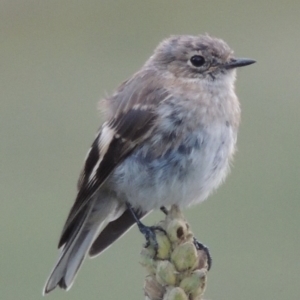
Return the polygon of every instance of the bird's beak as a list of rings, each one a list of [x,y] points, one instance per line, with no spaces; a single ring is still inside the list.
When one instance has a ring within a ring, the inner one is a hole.
[[[232,69],[234,68],[246,66],[252,64],[256,62],[255,60],[243,58],[234,58],[224,65],[225,70],[226,69]]]

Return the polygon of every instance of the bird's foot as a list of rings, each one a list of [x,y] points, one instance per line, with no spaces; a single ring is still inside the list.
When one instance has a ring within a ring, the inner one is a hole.
[[[160,231],[166,234],[166,232],[162,227],[158,226],[147,226],[143,224],[143,223],[139,221],[137,224],[140,231],[144,236],[146,240],[146,243],[144,247],[147,248],[152,244],[155,251],[155,255],[157,254],[158,248],[158,243],[156,237],[156,232],[154,231]]]
[[[203,250],[207,257],[207,260],[208,268],[206,269],[210,270],[212,265],[212,258],[209,251],[209,248],[200,242],[195,238],[194,239],[194,244],[197,250]]]
[[[146,240],[145,248],[149,247],[151,244],[152,242],[156,257],[158,250],[158,244],[155,231],[160,231],[164,233],[166,236],[166,232],[162,227],[158,226],[148,226],[144,225],[136,215],[132,207],[129,203],[126,203],[127,207],[131,213],[140,231],[144,236]],[[165,209],[165,213],[167,214],[167,210],[164,208]]]

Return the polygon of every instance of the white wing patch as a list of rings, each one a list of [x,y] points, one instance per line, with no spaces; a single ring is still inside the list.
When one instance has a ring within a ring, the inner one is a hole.
[[[90,172],[89,181],[90,181],[93,179],[99,167],[101,162],[102,162],[103,158],[107,151],[111,142],[113,139],[116,133],[114,129],[110,128],[107,122],[105,122],[102,127],[102,130],[100,135],[99,138],[98,147],[99,145],[99,159],[95,165],[91,173]]]
[[[102,131],[100,136],[99,139],[98,145],[100,150],[100,156],[103,157],[103,156],[107,151],[110,144],[115,135],[115,130],[109,127],[108,122],[105,122],[102,127]]]

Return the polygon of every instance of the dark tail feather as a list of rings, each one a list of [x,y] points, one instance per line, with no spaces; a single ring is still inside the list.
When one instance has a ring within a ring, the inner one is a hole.
[[[135,224],[135,221],[130,211],[127,209],[119,218],[109,223],[100,234],[93,243],[89,251],[89,255],[92,257],[98,255],[115,241],[119,238]],[[144,217],[147,213],[136,212],[136,216],[140,219]]]
[[[62,248],[60,256],[57,262],[48,279],[44,288],[43,294],[47,294],[58,286],[64,289],[69,289],[73,282],[75,276],[79,268],[80,267],[88,249],[88,247],[92,242],[92,234],[95,234],[96,226],[91,230],[87,230],[84,228],[91,210],[91,206],[90,208],[86,210],[80,221],[74,229],[72,235],[66,243]]]
[[[103,227],[112,211],[114,211],[116,204],[112,201],[107,203],[102,201],[94,209],[94,202],[90,203],[90,205],[85,208],[84,214],[80,214],[81,218],[75,225],[74,223],[75,228],[70,231],[71,235],[69,234],[65,244],[62,247],[61,253],[59,258],[45,285],[43,293],[46,294],[50,292],[58,286],[67,290],[72,286],[76,275],[83,261],[87,254],[89,249],[95,238]]]

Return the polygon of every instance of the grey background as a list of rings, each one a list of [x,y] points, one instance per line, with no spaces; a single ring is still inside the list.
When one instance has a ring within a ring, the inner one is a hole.
[[[101,116],[96,109],[98,100],[112,92],[115,87],[140,67],[160,41],[171,34],[197,34],[206,32],[226,40],[238,56],[254,58],[257,64],[238,71],[237,91],[242,105],[242,122],[239,134],[238,151],[232,172],[225,184],[206,203],[184,211],[196,235],[210,247],[214,262],[209,278],[206,299],[220,300],[257,299],[299,299],[300,244],[299,237],[300,183],[300,135],[299,116],[300,72],[299,55],[300,1],[226,1],[63,1],[59,0],[37,1],[17,1],[1,0],[0,5],[0,92],[0,244],[0,299],[41,299],[42,287],[58,255],[56,246],[61,229],[76,193],[75,184],[86,153],[100,123]],[[144,272],[137,262],[143,239],[135,228],[101,256],[93,260],[87,260],[70,292],[56,291],[50,295],[51,299],[143,299],[142,289]],[[150,225],[163,216],[157,211],[144,221]]]

